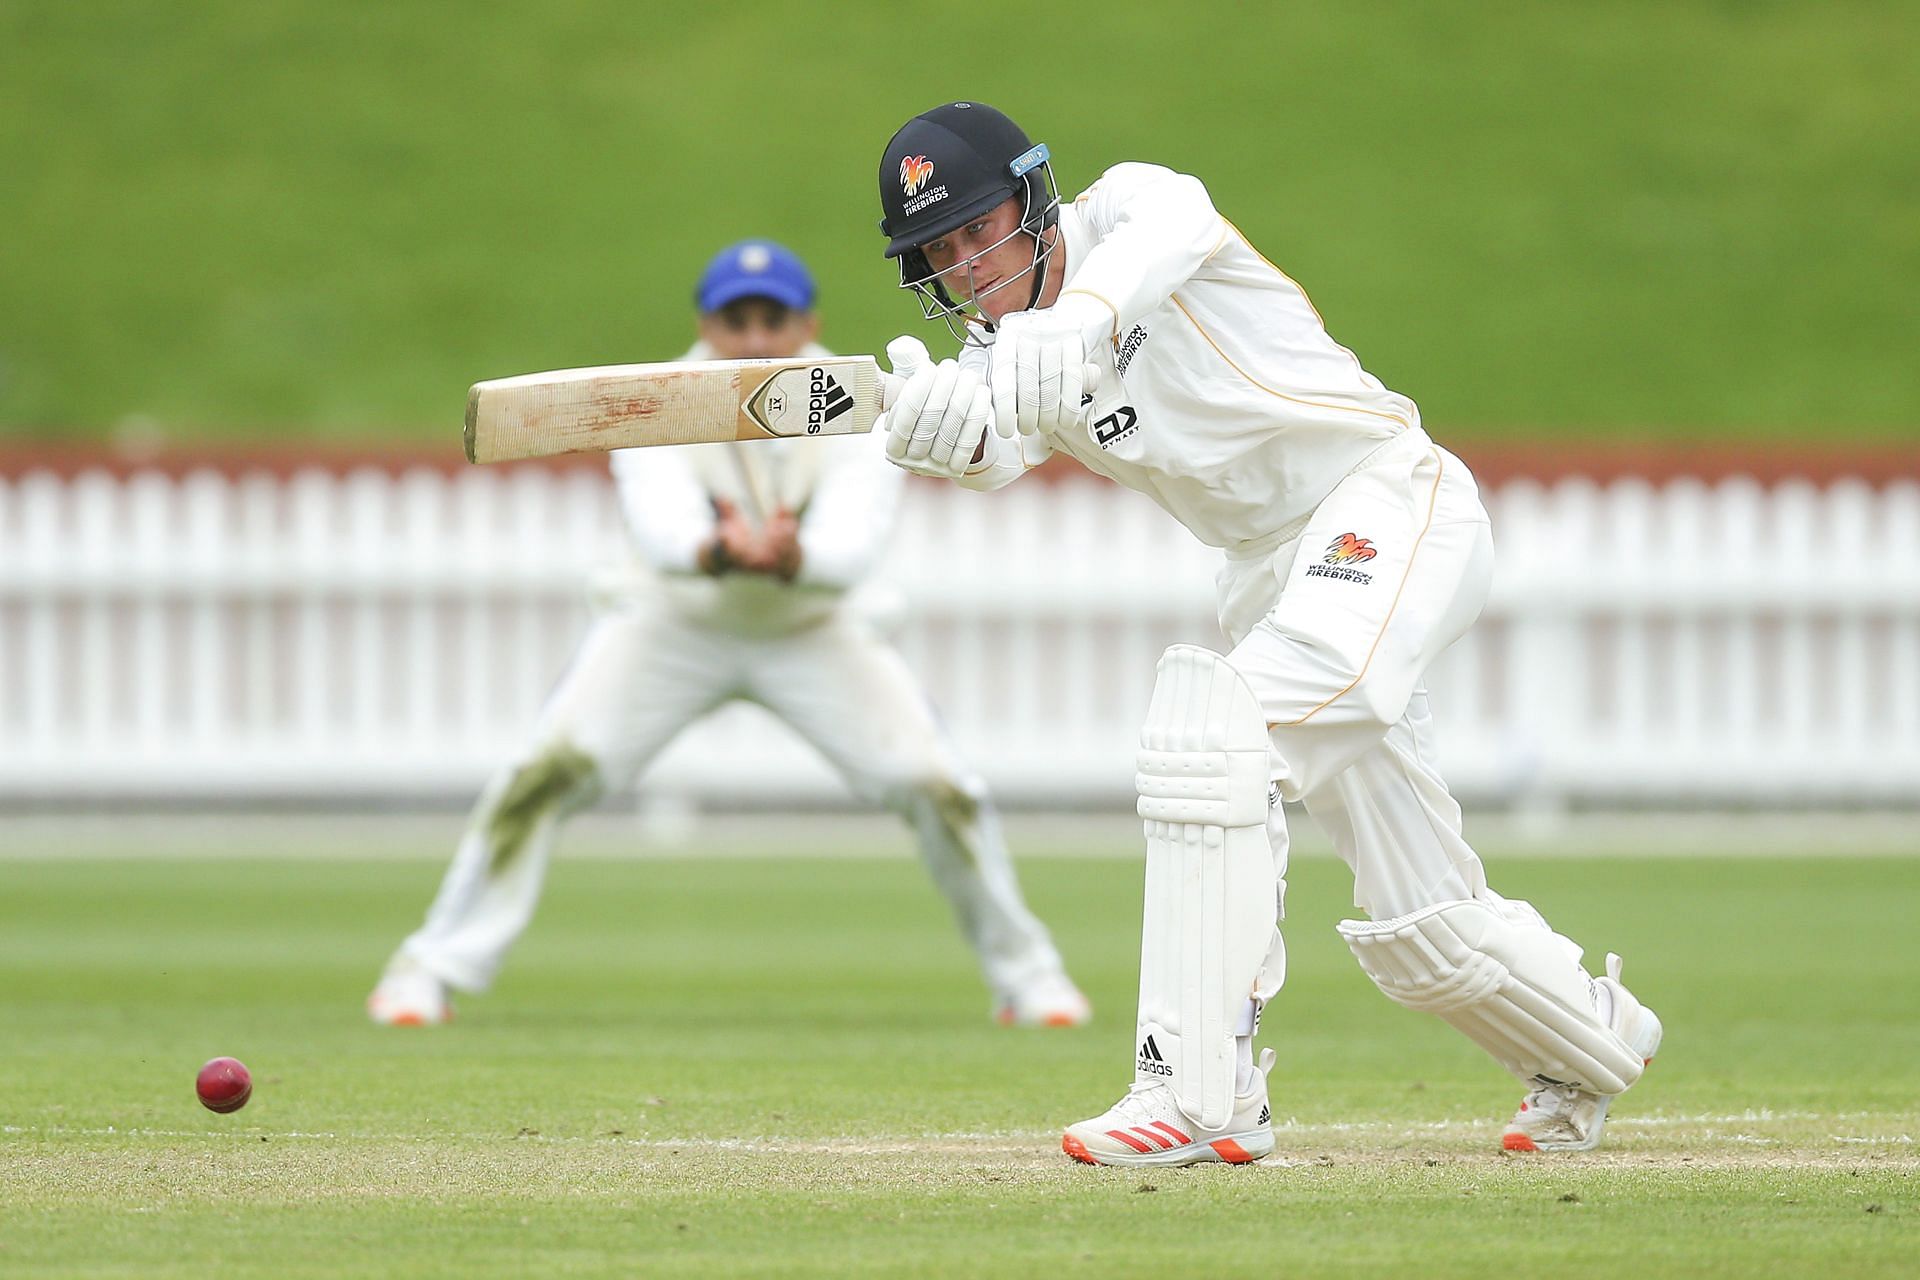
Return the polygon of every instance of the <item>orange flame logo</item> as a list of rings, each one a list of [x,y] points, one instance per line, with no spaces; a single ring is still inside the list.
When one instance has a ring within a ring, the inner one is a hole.
[[[1344,533],[1329,544],[1325,560],[1328,564],[1354,564],[1373,559],[1378,554],[1369,539],[1357,537],[1354,533]]]
[[[903,157],[900,168],[900,179],[905,194],[910,197],[916,194],[932,176],[935,165],[923,155]]]

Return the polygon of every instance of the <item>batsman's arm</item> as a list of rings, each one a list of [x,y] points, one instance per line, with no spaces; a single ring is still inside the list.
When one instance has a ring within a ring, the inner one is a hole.
[[[1082,296],[1099,302],[1114,314],[1115,337],[1165,301],[1200,269],[1224,241],[1229,231],[1199,179],[1154,164],[1124,163],[1112,167],[1075,202],[1099,238],[1060,295]]]

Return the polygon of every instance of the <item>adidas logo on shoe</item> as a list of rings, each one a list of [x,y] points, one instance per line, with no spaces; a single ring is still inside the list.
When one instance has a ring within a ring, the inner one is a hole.
[[[1264,1125],[1269,1123],[1271,1117],[1270,1106],[1263,1104],[1262,1108],[1256,1121],[1256,1124]]]
[[[1171,1066],[1166,1063],[1152,1035],[1150,1033],[1140,1046],[1137,1066],[1139,1071],[1146,1074],[1170,1076],[1174,1073]]]

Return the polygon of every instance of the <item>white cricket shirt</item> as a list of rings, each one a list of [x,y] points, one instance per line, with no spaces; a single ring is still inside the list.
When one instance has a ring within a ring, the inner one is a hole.
[[[998,488],[1058,449],[1093,471],[1150,496],[1205,543],[1224,548],[1265,538],[1309,514],[1345,475],[1385,441],[1420,428],[1417,406],[1366,372],[1353,353],[1333,340],[1301,287],[1266,260],[1217,212],[1199,180],[1153,164],[1117,164],[1059,214],[1066,273],[1062,292],[1093,296],[1116,315],[1110,342],[1099,354],[1103,375],[1086,425],[1000,449],[992,465],[959,481],[972,488]],[[961,361],[986,375],[991,356],[981,347],[963,349]]]

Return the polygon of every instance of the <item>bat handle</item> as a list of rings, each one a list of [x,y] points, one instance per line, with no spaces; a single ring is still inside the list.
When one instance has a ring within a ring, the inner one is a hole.
[[[891,409],[908,380],[933,360],[923,341],[909,335],[901,335],[888,343],[886,353],[893,372],[882,372],[882,409]]]

